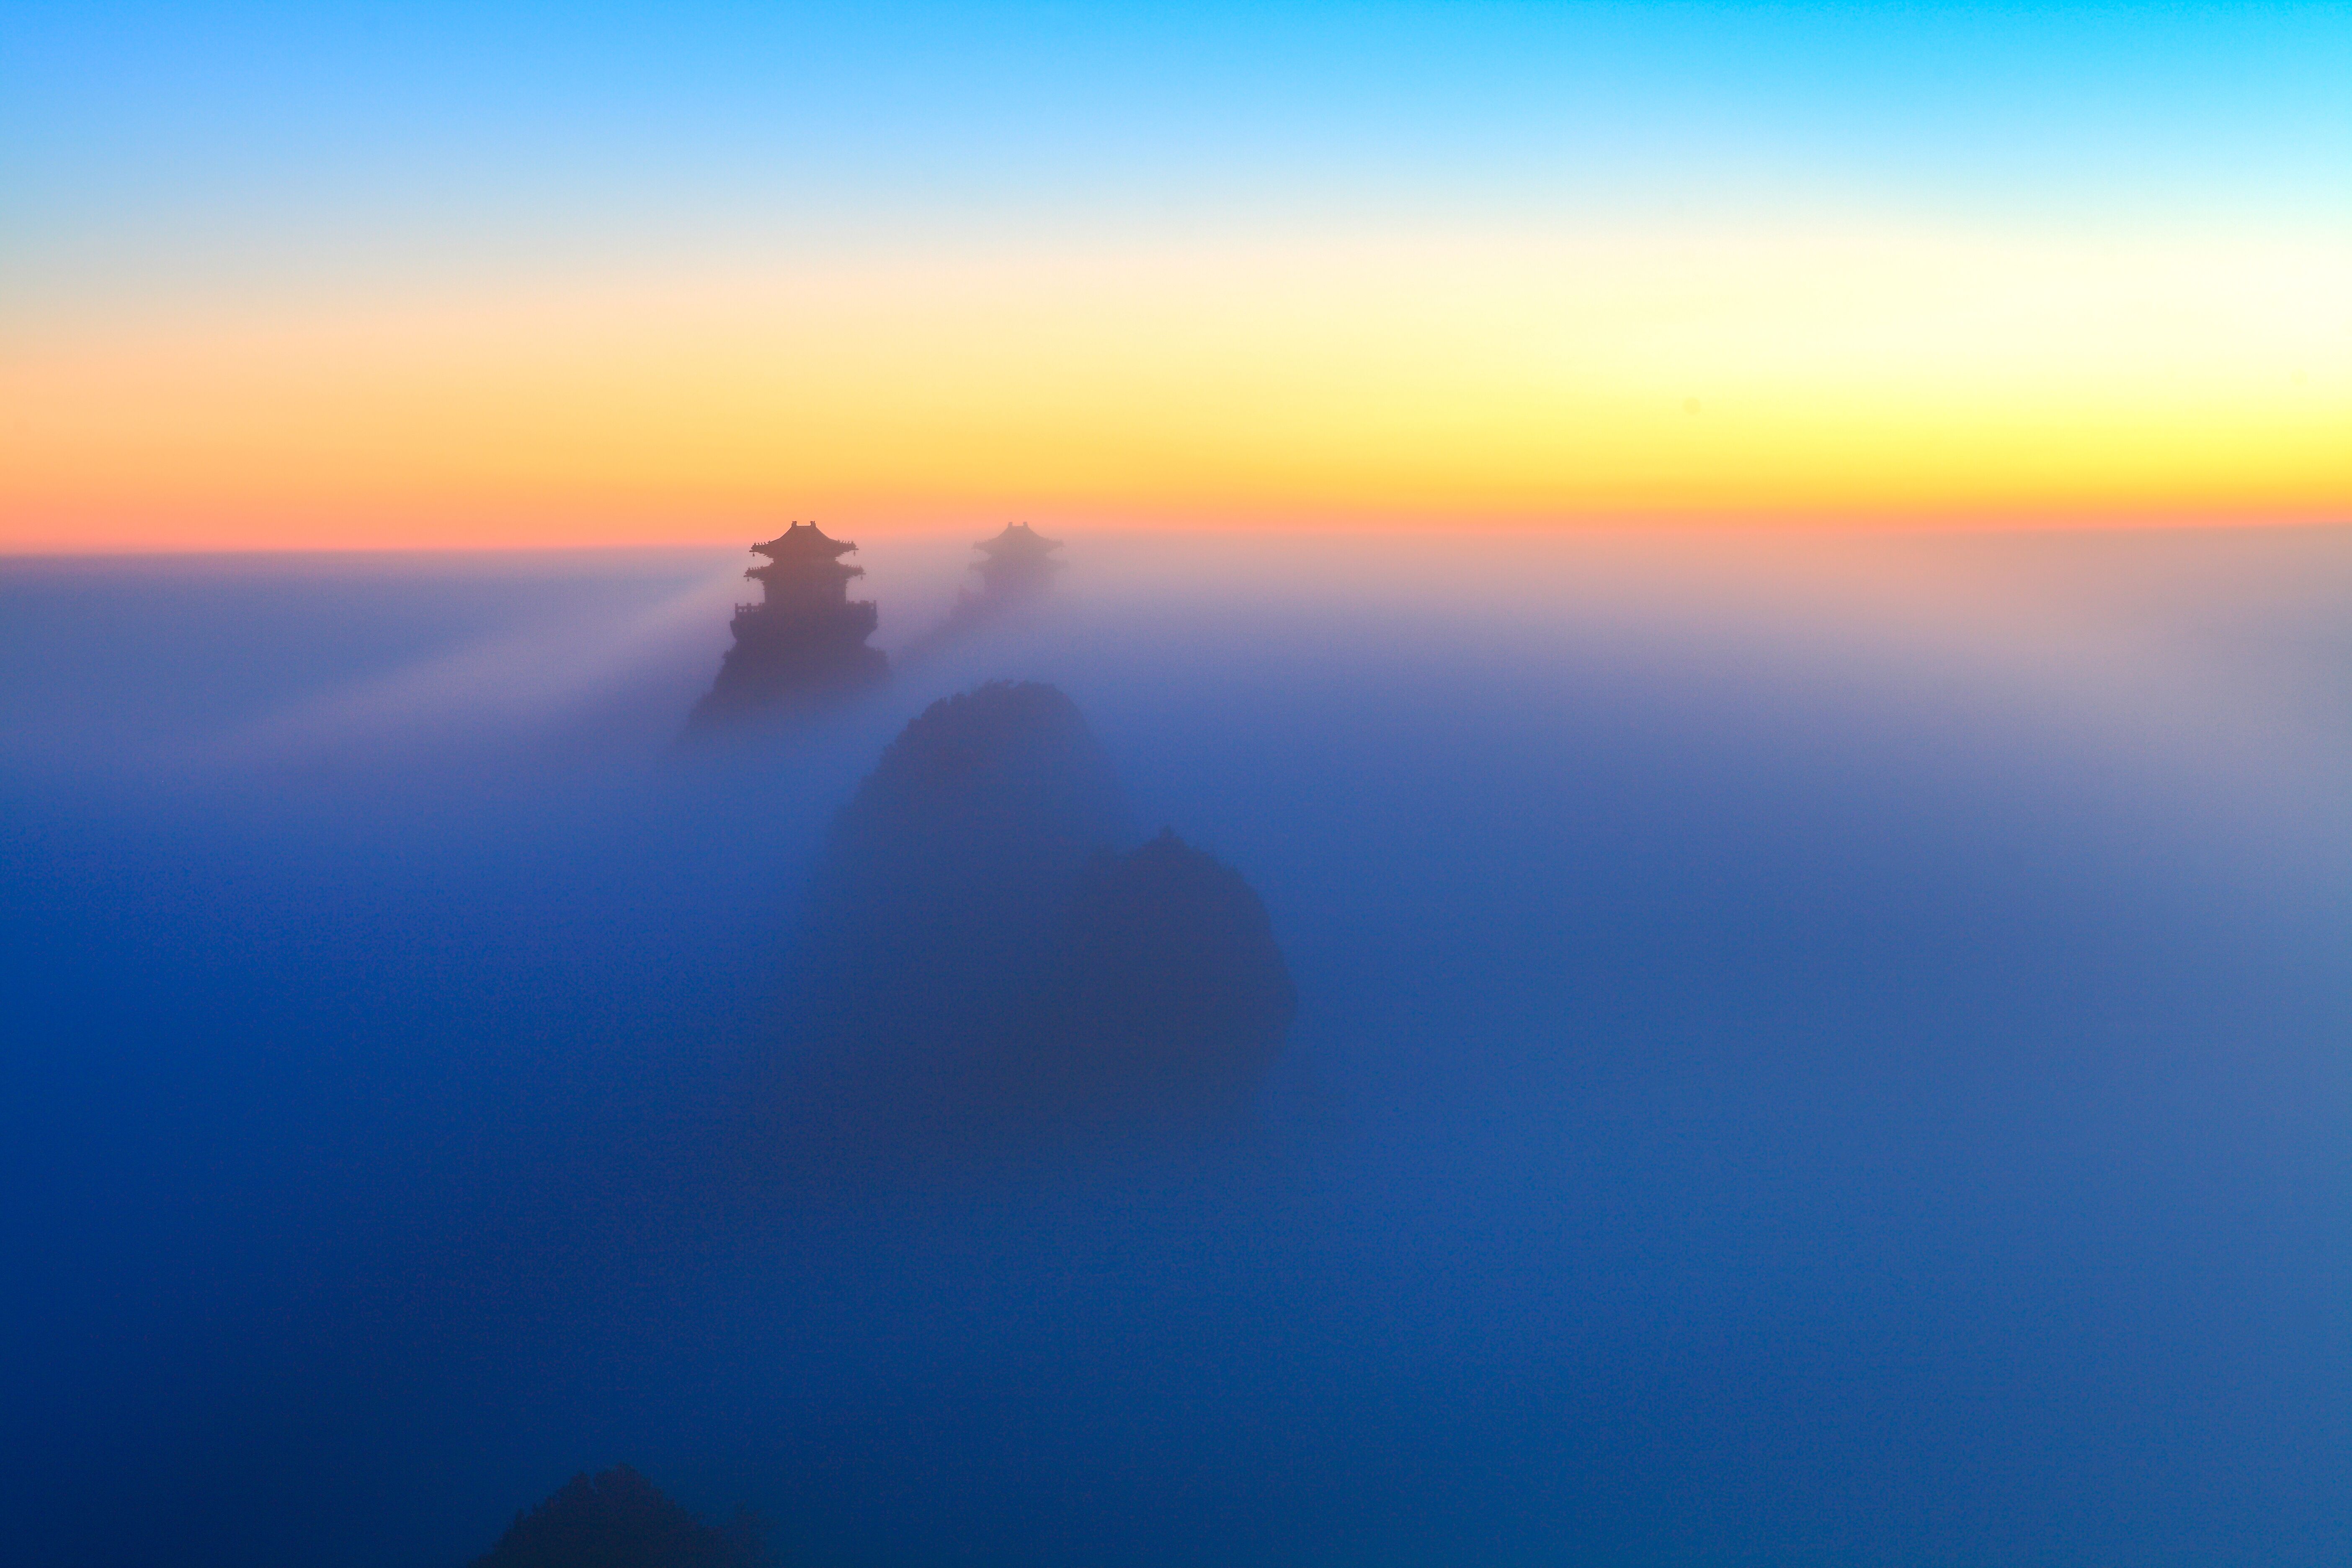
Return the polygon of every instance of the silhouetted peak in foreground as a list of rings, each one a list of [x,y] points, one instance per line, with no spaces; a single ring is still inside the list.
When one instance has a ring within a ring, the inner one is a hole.
[[[706,1525],[625,1464],[593,1476],[580,1474],[535,1509],[520,1516],[491,1552],[475,1561],[471,1568],[754,1568],[764,1561],[755,1527],[747,1520],[725,1531]]]
[[[1130,820],[1111,762],[1074,704],[1055,688],[1037,683],[994,683],[933,703],[905,728],[837,816],[815,879],[811,911],[823,990],[848,1034],[937,1061],[1017,1005],[1010,993],[1032,985],[1039,962],[1056,941],[1078,874],[1091,855],[1131,837]]]
[[[793,522],[777,538],[751,547],[767,561],[743,574],[762,585],[762,601],[738,605],[732,623],[734,640],[709,692],[696,704],[689,725],[706,727],[748,715],[805,704],[871,684],[887,673],[886,655],[866,643],[877,626],[878,613],[873,603],[848,599],[848,584],[864,571],[840,561],[857,546],[825,536],[814,522]]]
[[[1263,903],[1239,875],[1170,833],[1129,851],[1129,816],[1107,756],[1070,700],[1048,685],[996,683],[935,704],[908,725],[840,816],[812,899],[813,1023],[835,1048],[809,1101],[842,1111],[845,1144],[921,1156],[1212,1130],[1241,1123],[1295,1012],[1295,993]]]
[[[1128,836],[1129,820],[1114,768],[1075,704],[1057,689],[1045,684],[997,682],[932,703],[894,740],[834,824],[830,864],[872,891],[914,882],[935,893],[956,891],[995,900],[992,888],[949,886],[983,870],[1021,881],[1033,875],[1073,871],[1088,851]]]
[[[1277,1052],[1295,1009],[1295,992],[1264,905],[1240,875],[1164,828],[1159,837],[1126,855],[1097,854],[1081,872],[1067,924],[1068,937],[1062,957],[1072,1040],[1084,1047],[1070,1061],[1076,1100],[1118,1114],[1149,1116],[1162,1109],[1235,1114]]]

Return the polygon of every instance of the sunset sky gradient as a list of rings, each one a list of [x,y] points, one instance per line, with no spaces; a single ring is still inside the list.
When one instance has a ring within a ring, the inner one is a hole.
[[[2352,12],[2339,6],[2075,10],[1447,5],[1120,8],[322,6],[12,6],[0,32],[0,551],[730,542],[785,516],[856,527],[961,530],[1014,515],[1066,526],[2352,521]]]

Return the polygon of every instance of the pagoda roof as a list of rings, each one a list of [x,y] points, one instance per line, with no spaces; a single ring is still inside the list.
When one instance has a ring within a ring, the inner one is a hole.
[[[814,522],[792,522],[783,533],[771,541],[752,544],[751,551],[777,561],[836,557],[856,551],[857,547],[854,542],[835,540],[824,534]]]
[[[1060,547],[1061,542],[1035,533],[1027,522],[1007,523],[1001,533],[976,545],[977,549],[992,556],[1008,553],[1042,555]]]

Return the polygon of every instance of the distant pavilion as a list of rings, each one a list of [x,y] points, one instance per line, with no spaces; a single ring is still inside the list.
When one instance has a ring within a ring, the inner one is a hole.
[[[992,598],[1018,597],[1044,588],[1065,563],[1051,558],[1062,542],[1041,536],[1025,522],[1010,523],[997,535],[976,545],[983,559],[976,566],[986,595]]]

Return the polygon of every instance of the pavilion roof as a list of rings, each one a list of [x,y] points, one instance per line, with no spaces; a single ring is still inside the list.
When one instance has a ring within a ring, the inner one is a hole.
[[[751,545],[752,552],[778,561],[814,558],[834,558],[855,551],[857,547],[854,542],[832,539],[822,532],[814,521],[793,522],[775,539]]]
[[[1005,554],[1043,554],[1059,547],[1061,542],[1035,533],[1027,522],[1008,523],[1001,533],[978,544],[976,548],[992,556]]]

